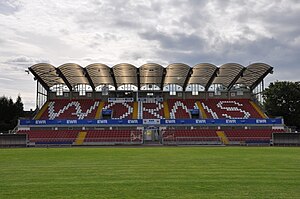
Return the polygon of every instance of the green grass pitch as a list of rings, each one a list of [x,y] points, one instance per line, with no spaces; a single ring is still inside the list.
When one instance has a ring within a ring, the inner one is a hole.
[[[37,198],[41,199],[46,198],[137,198],[141,199],[148,198],[270,198],[300,198],[300,148],[262,147],[162,147],[112,148],[48,148],[0,149],[0,198]]]

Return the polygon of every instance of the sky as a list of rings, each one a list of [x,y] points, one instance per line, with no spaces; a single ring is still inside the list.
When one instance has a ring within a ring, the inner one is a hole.
[[[21,95],[26,110],[35,107],[36,85],[32,75],[25,72],[27,68],[37,63],[49,63],[57,67],[65,63],[76,63],[84,67],[92,63],[102,63],[113,66],[119,63],[129,63],[138,67],[146,63],[153,62],[165,66],[172,63],[183,63],[193,66],[199,63],[211,63],[217,66],[227,63],[235,62],[245,66],[257,62],[266,63],[274,67],[274,73],[269,75],[266,79],[266,83],[277,81],[300,81],[300,1],[296,0],[182,0],[54,0],[0,0],[0,96],[12,97],[15,101],[17,95]]]

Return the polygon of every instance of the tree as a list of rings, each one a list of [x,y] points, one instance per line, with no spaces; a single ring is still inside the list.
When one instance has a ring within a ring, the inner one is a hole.
[[[267,89],[263,93],[265,101],[264,106],[269,116],[275,117],[282,116],[284,119],[286,125],[291,126],[296,126],[299,130],[300,126],[300,82],[289,82],[287,81],[281,82],[277,82],[271,83]]]
[[[16,116],[19,117],[23,116],[23,110],[24,108],[21,97],[20,96],[19,94],[15,103],[16,112]]]
[[[15,103],[13,101],[11,98],[8,98],[4,96],[2,97],[0,97],[0,131],[7,131],[14,128],[17,125],[17,121],[19,117],[23,116],[23,104],[20,96],[19,95]]]

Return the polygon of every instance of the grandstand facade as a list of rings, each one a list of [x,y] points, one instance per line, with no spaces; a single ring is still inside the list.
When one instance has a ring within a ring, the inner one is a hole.
[[[31,66],[29,70],[37,82],[37,104],[38,110],[34,118],[26,120],[20,120],[17,133],[28,135],[29,145],[46,145],[50,144],[85,145],[143,144],[154,143],[168,145],[193,144],[197,145],[206,144],[211,145],[244,144],[272,144],[272,132],[285,132],[283,120],[279,118],[268,118],[260,106],[261,92],[264,88],[263,81],[266,76],[273,72],[273,67],[263,63],[255,63],[245,67],[235,63],[227,63],[219,67],[208,63],[198,64],[192,67],[179,63],[171,64],[166,67],[154,63],[150,63],[137,67],[130,64],[119,64],[112,67],[102,64],[93,64],[83,67],[76,64],[66,64],[56,67],[43,63]]]

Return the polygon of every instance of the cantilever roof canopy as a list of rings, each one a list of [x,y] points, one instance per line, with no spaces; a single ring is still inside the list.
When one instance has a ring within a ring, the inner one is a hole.
[[[85,72],[81,66],[76,64],[70,63],[66,63],[68,64],[64,64],[58,67],[59,70],[62,74],[64,78],[65,76],[67,83],[68,81],[67,85],[71,85],[71,87],[75,86],[79,84],[89,84],[89,82],[85,75],[86,75]]]
[[[139,69],[140,79],[140,83],[141,87],[147,85],[151,84],[156,86],[161,87],[162,82],[164,73],[164,69],[161,65],[153,63],[143,64]]]
[[[215,65],[207,63],[201,63],[203,64],[198,64],[193,67],[192,69],[192,73],[190,78],[188,84],[199,84],[206,88],[210,85],[211,82],[214,78],[218,69]]]
[[[230,89],[236,81],[241,75],[242,73],[245,69],[242,65],[235,63],[228,63],[223,65],[219,68],[219,72],[216,78],[214,79],[213,84],[221,84],[227,88],[228,89]]]
[[[40,63],[34,65],[29,68],[30,71],[35,77],[47,90],[53,86],[59,84],[65,84],[64,80],[60,77],[57,71],[57,67],[56,69],[53,65],[45,63]]]
[[[85,68],[91,79],[95,87],[99,86],[100,85],[110,85],[114,86],[114,83],[111,70],[112,69],[107,66],[108,65],[95,63],[96,64],[91,64],[89,65]]]
[[[245,70],[243,74],[238,80],[236,83],[238,84],[242,84],[250,88],[251,90],[255,88],[262,80],[264,78],[270,73],[271,73],[273,69],[270,65],[263,63],[256,63],[249,65]]]
[[[125,63],[121,63],[123,64],[120,64],[113,66],[113,70],[116,81],[117,86],[120,86],[126,84],[131,84],[137,86],[138,86],[137,75],[137,68],[134,66],[130,64]]]
[[[173,63],[175,64],[171,64],[166,67],[166,74],[164,82],[164,86],[170,84],[175,84],[179,85],[183,87],[184,84],[188,74],[189,73],[191,69],[188,65],[180,63]]]
[[[58,67],[57,68],[49,64],[42,63],[31,66],[29,69],[30,71],[41,84],[42,84],[47,91],[53,86],[59,84],[65,84],[72,90],[76,85],[83,84],[90,85],[93,89],[100,85],[111,85],[117,88],[122,85],[129,84],[139,87],[149,84],[157,85],[161,89],[165,86],[171,84],[176,84],[181,86],[185,89],[188,84],[198,84],[204,86],[207,91],[211,84],[221,84],[229,90],[231,89],[234,84],[243,84],[252,90],[274,69],[270,66],[263,63],[255,63],[245,67],[239,64],[233,63],[228,63],[221,66],[219,68],[214,65],[207,63],[198,64],[191,68],[190,66],[180,63],[171,64],[164,68],[160,64],[151,63],[145,64],[138,68],[130,64],[125,63],[116,65],[111,68],[104,64],[94,63],[96,64],[91,64],[84,68],[76,64],[65,64]]]

